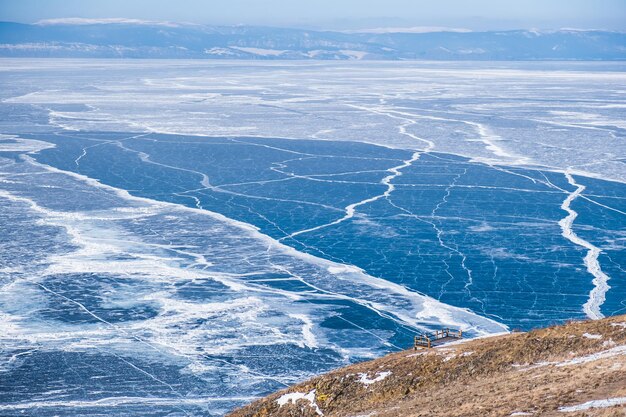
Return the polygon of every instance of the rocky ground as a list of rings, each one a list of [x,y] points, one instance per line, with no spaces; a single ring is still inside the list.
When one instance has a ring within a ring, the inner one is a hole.
[[[332,417],[503,416],[626,416],[626,315],[595,321],[574,322],[541,330],[456,342],[432,349],[408,350],[333,371],[264,398],[231,413],[229,417]]]

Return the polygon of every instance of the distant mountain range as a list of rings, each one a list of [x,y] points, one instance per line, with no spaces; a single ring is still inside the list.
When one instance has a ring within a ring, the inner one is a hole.
[[[150,58],[264,59],[309,59],[328,60],[353,59],[399,60],[626,60],[626,33],[595,30],[588,31],[568,29],[549,31],[522,30],[475,32],[455,30],[430,32],[381,30],[357,32],[337,32],[279,28],[242,26],[222,27],[122,19],[89,20],[85,19],[57,19],[31,24],[0,22],[0,57]]]

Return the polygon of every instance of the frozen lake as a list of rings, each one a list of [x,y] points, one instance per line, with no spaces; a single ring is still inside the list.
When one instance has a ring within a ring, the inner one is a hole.
[[[626,67],[620,63],[348,63],[50,60],[2,60],[0,71],[0,316],[1,322],[0,415],[65,415],[222,415],[237,405],[317,373],[410,346],[414,333],[449,325],[474,335],[545,326],[570,319],[597,318],[626,311],[626,121]]]

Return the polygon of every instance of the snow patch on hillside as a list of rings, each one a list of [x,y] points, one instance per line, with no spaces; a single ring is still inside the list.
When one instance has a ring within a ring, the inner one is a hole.
[[[232,49],[236,49],[240,51],[262,56],[279,56],[289,51],[285,50],[267,49],[262,48],[246,47],[231,47]]]
[[[324,415],[318,406],[315,401],[315,394],[316,390],[315,389],[306,394],[298,392],[285,394],[276,400],[280,408],[281,407],[289,403],[296,404],[300,400],[305,400],[309,402],[311,407],[315,410],[316,414],[322,416]]]
[[[606,408],[626,404],[626,397],[616,397],[618,398],[613,398],[597,400],[588,401],[588,402],[572,406],[562,407],[559,408],[559,411],[564,412],[574,412],[588,410],[592,408]]]
[[[370,385],[383,380],[387,377],[393,373],[389,371],[385,371],[383,372],[377,372],[374,378],[369,378],[368,374],[366,373],[360,373],[358,374],[359,378],[358,382],[359,382],[365,385]]]

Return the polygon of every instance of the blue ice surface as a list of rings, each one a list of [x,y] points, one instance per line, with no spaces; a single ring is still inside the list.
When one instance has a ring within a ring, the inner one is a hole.
[[[250,326],[232,318],[236,308],[219,317],[203,313],[186,320],[187,310],[173,314],[162,306],[170,302],[189,303],[191,308],[227,303],[247,296],[208,277],[154,279],[156,274],[128,276],[122,271],[89,273],[90,252],[77,257],[76,272],[47,272],[49,263],[81,249],[63,227],[50,225],[50,216],[33,211],[27,202],[13,201],[0,197],[0,282],[4,289],[0,302],[0,312],[19,318],[17,332],[9,331],[0,354],[0,416],[220,416],[242,404],[290,384],[343,365],[409,346],[417,328],[378,314],[353,300],[321,297],[305,283],[271,268],[274,262],[315,282],[315,273],[327,277],[328,287],[341,285],[340,279],[287,254],[267,255],[263,243],[247,244],[244,230],[179,208],[102,224],[122,229],[139,245],[126,248],[129,257],[148,246],[161,248],[150,253],[189,267],[196,260],[175,250],[183,247],[215,262],[209,272],[256,273],[237,280],[244,285],[263,279],[263,288],[300,295],[300,301],[263,294],[267,316],[254,318]],[[425,155],[393,181],[396,188],[391,197],[360,206],[354,219],[282,242],[314,255],[361,266],[373,275],[413,288],[455,305],[467,307],[514,327],[530,328],[583,317],[582,306],[593,286],[582,260],[587,251],[563,238],[557,222],[567,214],[559,206],[573,188],[562,173],[473,163],[459,156],[436,153]],[[139,65],[121,75],[109,66],[97,64],[96,75],[80,87],[66,69],[33,68],[22,79],[5,70],[0,122],[2,132],[56,143],[58,147],[31,157],[66,170],[82,173],[138,195],[193,207],[200,206],[255,225],[275,238],[340,219],[347,205],[381,193],[386,170],[411,156],[410,152],[357,143],[163,135],[122,132],[69,132],[52,125],[49,110],[87,112],[91,108],[80,104],[20,104],[7,99],[42,90],[101,92],[111,73],[135,86],[134,77],[162,76],[164,67]],[[571,205],[578,214],[573,231],[602,249],[599,260],[611,287],[601,308],[604,315],[626,312],[623,214],[626,193],[622,184],[575,175],[576,181],[588,188]],[[0,152],[1,190],[34,201],[63,218],[106,215],[133,205],[130,201],[62,174],[53,174],[24,162],[22,152]],[[513,94],[492,94],[486,125],[519,128],[506,131],[510,144],[524,144],[531,119],[496,117],[514,100],[532,115],[555,110],[553,98],[544,94],[550,84],[519,91],[515,78]],[[390,105],[449,117],[450,104],[484,104],[482,97],[428,99],[424,102],[387,95]],[[561,98],[575,106],[621,99],[616,83],[601,79],[581,97],[580,88],[564,88]],[[303,311],[312,319],[320,347],[302,346],[302,322],[285,317],[283,308]],[[417,123],[410,130],[420,137],[467,140],[448,123],[440,129]],[[590,129],[567,129],[565,146],[590,137]],[[570,71],[607,70],[607,64],[567,64]],[[241,90],[213,88],[209,91],[226,95],[259,94],[260,89]],[[519,68],[563,69],[563,63],[523,63]],[[227,65],[224,72],[268,71],[256,66]],[[182,338],[167,339],[159,354],[151,345],[169,331]],[[178,355],[183,348],[194,349],[193,360]],[[602,113],[621,121],[619,107]],[[193,76],[214,74],[194,65]],[[436,64],[446,68],[468,69],[466,64]],[[267,329],[266,321],[280,330],[277,338]],[[480,113],[463,116],[484,124]],[[216,353],[222,345],[236,347],[228,353]],[[201,185],[202,173],[207,175],[212,188]],[[370,298],[385,302],[383,289]],[[5,172],[5,157],[17,163]],[[164,70],[173,77],[180,77],[180,70]],[[189,371],[190,362],[207,368]],[[612,126],[608,129],[623,137],[624,131]],[[344,293],[357,285],[345,285]],[[273,93],[264,97],[285,98]]]
[[[213,138],[158,134],[143,135],[115,132],[85,132],[30,136],[58,145],[35,156],[40,162],[85,175],[138,196],[207,209],[259,227],[261,231],[301,251],[362,268],[371,275],[389,280],[456,306],[465,307],[515,328],[529,329],[584,317],[582,307],[593,287],[592,278],[582,262],[587,250],[562,237],[558,221],[568,214],[559,207],[573,188],[562,174],[535,169],[489,166],[450,154],[426,153],[393,180],[395,191],[389,196],[358,207],[356,216],[346,221],[292,237],[292,233],[330,223],[344,216],[346,206],[381,194],[388,188],[380,181],[391,173],[387,170],[410,158],[412,152],[352,142],[220,137]],[[624,184],[576,176],[578,183],[586,186],[585,198],[576,198],[571,207],[580,214],[574,223],[574,232],[603,250],[600,261],[606,273],[614,278],[601,312],[608,315],[625,311],[626,287],[622,278],[626,262],[623,215],[618,212],[626,210]],[[200,182],[206,174],[210,186]]]
[[[114,132],[61,133],[20,135],[55,143],[56,147],[32,156],[42,163],[88,176],[136,195],[214,211],[259,227],[261,231],[307,253],[361,267],[370,274],[414,289],[456,306],[466,307],[514,327],[527,329],[583,317],[582,306],[588,299],[592,277],[582,264],[586,251],[563,237],[558,222],[568,214],[559,207],[573,189],[562,173],[529,169],[483,165],[458,156],[436,153],[425,154],[393,180],[396,189],[388,196],[358,207],[355,217],[338,224],[288,238],[292,233],[333,222],[345,215],[345,206],[380,195],[388,188],[380,182],[412,152],[348,142],[247,138],[218,138]],[[5,352],[13,363],[0,380],[0,404],[19,407],[6,412],[10,415],[45,416],[63,415],[108,416],[221,415],[255,396],[267,394],[283,387],[276,379],[289,375],[299,379],[348,363],[337,351],[324,347],[313,349],[289,343],[243,345],[232,354],[202,353],[211,343],[228,343],[235,321],[216,322],[209,316],[175,324],[182,335],[199,328],[217,329],[206,338],[192,340],[203,365],[213,366],[211,373],[185,372],[189,362],[176,355],[165,355],[133,337],[149,338],[151,330],[130,334],[130,342],[118,331],[116,345],[100,345],[97,337],[76,337],[80,344],[68,349],[52,340],[20,350]],[[0,198],[0,225],[4,239],[0,260],[4,266],[34,267],[11,275],[25,289],[36,289],[26,296],[14,293],[15,302],[3,301],[3,312],[16,315],[30,314],[31,326],[78,332],[159,320],[163,313],[149,295],[166,292],[171,300],[226,303],[237,296],[231,289],[210,278],[163,282],[103,273],[52,273],[28,283],[49,256],[75,250],[63,229],[39,222],[27,204]],[[577,176],[575,181],[588,187],[571,205],[578,212],[574,232],[603,250],[599,261],[612,280],[602,312],[615,315],[624,309],[624,222],[623,184]],[[321,312],[333,311],[315,323],[341,349],[383,354],[395,346],[408,347],[415,330],[350,300],[311,298],[307,301]],[[217,225],[209,220],[194,221],[179,214],[170,220],[152,215],[116,221],[128,232],[150,245],[168,244],[169,255],[191,265],[194,257],[173,251],[176,247],[194,248],[216,262],[215,272],[258,272],[261,264],[237,265],[241,258],[209,230]],[[59,173],[40,176],[43,169],[24,163],[16,153],[4,152],[0,156],[17,162],[12,169],[23,180],[3,183],[4,190],[63,213],[102,213],[129,205],[128,201]],[[269,287],[304,295],[312,289],[289,275],[271,271],[253,276]],[[371,339],[354,337],[353,329],[378,336],[388,345],[371,347]],[[107,404],[107,397],[119,402],[125,395],[143,403]],[[261,379],[238,375],[242,368],[265,376]],[[233,229],[222,234],[224,239],[232,237]],[[364,359],[354,355],[349,361]]]

